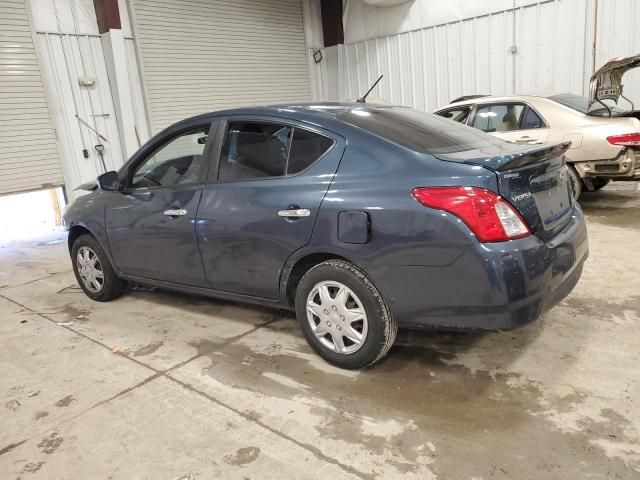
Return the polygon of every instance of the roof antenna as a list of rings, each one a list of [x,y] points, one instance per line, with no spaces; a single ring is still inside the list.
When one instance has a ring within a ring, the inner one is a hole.
[[[373,90],[383,77],[383,75],[380,75],[379,77],[367,92],[361,97],[356,100],[357,103],[366,103],[366,98],[370,93]]]

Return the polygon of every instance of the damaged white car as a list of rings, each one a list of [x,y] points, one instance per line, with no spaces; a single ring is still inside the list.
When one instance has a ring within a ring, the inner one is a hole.
[[[632,57],[611,60],[594,73],[590,80],[589,98],[574,94],[496,96],[474,95],[458,98],[448,105],[438,108],[434,113],[479,129],[510,142],[525,144],[548,142],[570,141],[571,145],[566,155],[573,188],[577,198],[583,190],[592,191],[602,188],[611,180],[640,180],[640,110],[635,110],[633,102],[623,95],[622,77],[627,71],[640,66],[640,54]]]

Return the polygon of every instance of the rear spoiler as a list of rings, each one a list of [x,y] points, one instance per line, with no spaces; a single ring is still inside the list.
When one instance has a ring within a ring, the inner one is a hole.
[[[501,171],[519,168],[528,165],[536,163],[541,163],[555,157],[562,156],[570,146],[572,142],[563,142],[556,144],[547,144],[524,147],[520,148],[516,147],[498,155],[490,156],[483,152],[479,151],[466,151],[449,154],[441,154],[433,155],[438,159],[446,161],[452,161],[482,166],[494,171]],[[479,155],[474,155],[475,152]]]

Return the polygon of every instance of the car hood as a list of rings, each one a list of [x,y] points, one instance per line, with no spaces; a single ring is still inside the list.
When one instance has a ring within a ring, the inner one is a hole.
[[[89,191],[93,191],[97,189],[98,185],[96,180],[92,180],[94,181],[87,182],[80,185],[75,188],[74,191],[81,190]]]
[[[634,56],[612,59],[596,71],[591,77],[590,81],[588,103],[589,101],[589,108],[599,100],[609,99],[617,102],[622,95],[623,86],[621,82],[623,75],[628,71],[635,68],[640,67],[640,53]]]

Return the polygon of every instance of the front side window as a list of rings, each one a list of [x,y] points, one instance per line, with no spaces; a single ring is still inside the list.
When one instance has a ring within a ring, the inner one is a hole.
[[[481,130],[485,132],[504,132],[518,130],[525,107],[524,105],[511,103],[505,104],[479,105],[473,120],[473,127]]]
[[[200,171],[203,161],[203,155],[208,133],[208,127],[180,135],[156,151],[139,165],[134,171],[132,175],[130,187],[135,188],[163,187],[187,184],[198,183]]]
[[[230,122],[227,127],[221,154],[218,179],[222,181],[229,181],[277,177],[296,174],[307,168],[322,156],[333,144],[333,140],[318,134],[297,127],[263,122]]]
[[[441,111],[435,114],[443,117],[447,118],[460,123],[464,123],[466,121],[471,110],[471,106],[463,106]]]

